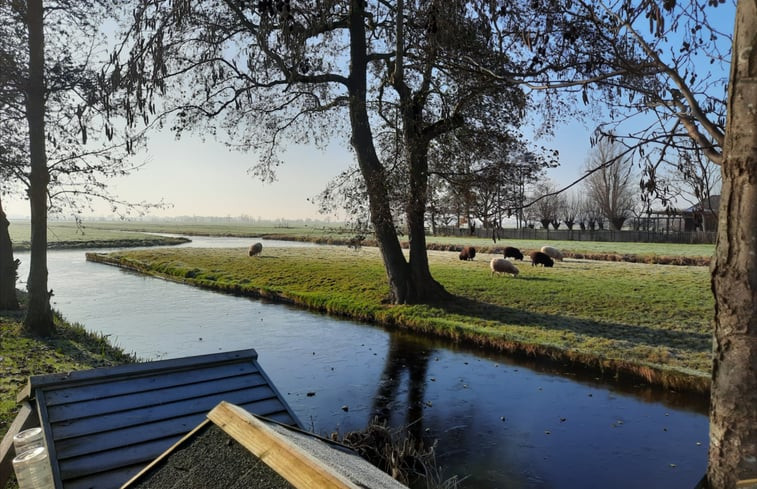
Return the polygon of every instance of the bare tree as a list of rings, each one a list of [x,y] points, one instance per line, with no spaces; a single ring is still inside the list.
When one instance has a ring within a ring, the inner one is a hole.
[[[572,231],[576,222],[580,222],[582,207],[583,206],[581,198],[576,192],[569,192],[564,198],[563,204],[560,214],[562,220],[568,229]]]
[[[533,207],[533,215],[542,225],[543,229],[548,229],[551,223],[556,230],[555,222],[559,223],[563,205],[563,196],[556,192],[556,187],[550,180],[544,180],[535,184],[532,194],[534,203]]]
[[[620,230],[626,220],[631,214],[635,199],[634,185],[631,162],[620,146],[607,140],[601,140],[593,150],[586,164],[586,172],[591,174],[584,180],[587,196],[608,220],[614,229]]]

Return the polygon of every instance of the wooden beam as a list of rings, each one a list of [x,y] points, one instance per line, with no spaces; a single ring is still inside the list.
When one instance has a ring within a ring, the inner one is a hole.
[[[15,451],[13,447],[13,437],[18,433],[26,429],[40,425],[36,411],[29,402],[22,402],[19,412],[0,443],[0,489],[5,488],[12,473],[12,461],[15,456]]]
[[[208,413],[207,417],[228,434],[298,489],[359,489],[359,487],[340,474],[336,473],[325,464],[299,447],[289,442],[280,435],[242,408],[226,402],[222,402]]]

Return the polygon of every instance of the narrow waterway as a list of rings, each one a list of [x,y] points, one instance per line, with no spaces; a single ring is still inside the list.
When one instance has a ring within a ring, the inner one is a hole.
[[[515,362],[503,356],[455,347],[451,344],[315,314],[287,306],[220,294],[140,275],[109,266],[86,262],[83,250],[49,251],[50,288],[54,289],[53,305],[69,320],[82,323],[87,329],[107,335],[113,343],[148,360],[250,348],[257,350],[261,364],[306,427],[323,434],[362,429],[375,413],[385,413],[396,427],[421,417],[411,428],[438,441],[438,459],[447,475],[466,477],[462,488],[645,488],[692,489],[704,472],[707,458],[708,422],[704,400],[646,387],[613,384],[552,367]],[[251,239],[192,237],[193,242],[183,246],[247,248]],[[22,266],[18,276],[25,278],[28,270],[28,254],[21,253]],[[263,241],[265,248],[307,244]]]

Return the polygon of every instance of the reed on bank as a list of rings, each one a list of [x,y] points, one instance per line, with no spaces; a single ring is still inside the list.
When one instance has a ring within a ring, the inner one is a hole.
[[[261,257],[249,258],[244,249],[151,249],[87,255],[90,260],[101,261],[205,288],[252,297],[264,297],[390,327],[403,328],[495,349],[571,362],[617,376],[625,375],[674,388],[706,392],[709,386],[711,323],[715,306],[710,292],[708,268],[700,266],[672,266],[570,259],[557,263],[554,268],[531,267],[529,262],[515,262],[521,271],[519,278],[491,277],[487,261],[494,255],[479,254],[473,262],[459,262],[456,252],[428,251],[432,273],[456,298],[441,305],[392,305],[384,303],[388,293],[385,274],[377,248],[364,248],[358,252],[342,247],[265,248]]]

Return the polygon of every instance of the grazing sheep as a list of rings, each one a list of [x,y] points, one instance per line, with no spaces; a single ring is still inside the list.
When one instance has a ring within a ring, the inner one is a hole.
[[[493,277],[495,273],[510,274],[517,278],[519,272],[518,268],[511,262],[503,258],[494,258],[490,261],[491,275]]]
[[[365,236],[361,235],[357,235],[355,236],[349,240],[348,244],[348,248],[355,248],[353,249],[358,250],[362,247],[362,243],[365,239]]]
[[[563,256],[559,249],[549,246],[544,246],[541,248],[541,252],[556,260],[561,261],[563,261]]]
[[[530,257],[532,261],[532,266],[537,266],[535,265],[540,264],[546,267],[553,267],[554,261],[546,254],[540,251],[534,251],[530,253]]]
[[[262,251],[262,245],[259,241],[249,247],[248,254],[250,257],[258,255],[260,255]]]
[[[462,260],[472,260],[475,258],[476,252],[475,248],[471,246],[465,246],[462,250],[459,255],[459,259]]]
[[[521,251],[517,248],[508,246],[504,250],[504,257],[506,258],[511,257],[515,259],[520,260],[522,261],[524,257]]]

